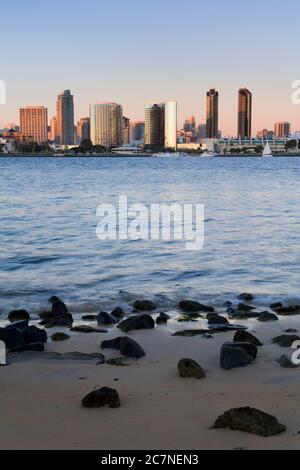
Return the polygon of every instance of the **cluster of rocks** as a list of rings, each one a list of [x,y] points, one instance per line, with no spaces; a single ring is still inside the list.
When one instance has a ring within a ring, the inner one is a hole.
[[[35,326],[29,326],[29,320],[23,320],[15,322],[8,326],[4,328],[0,328],[0,341],[3,341],[5,344],[8,352],[18,352],[35,351],[40,352],[44,351],[45,347],[44,346],[48,339],[48,336],[46,331]]]

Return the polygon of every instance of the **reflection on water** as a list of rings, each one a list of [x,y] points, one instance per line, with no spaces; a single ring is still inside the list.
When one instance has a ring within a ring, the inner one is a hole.
[[[0,158],[0,214],[1,226],[0,249],[0,312],[6,313],[12,307],[40,308],[52,294],[60,295],[80,310],[91,311],[107,303],[127,303],[137,295],[151,296],[160,294],[161,304],[172,303],[185,296],[195,296],[213,301],[224,299],[228,294],[250,291],[269,299],[283,295],[295,296],[299,292],[300,236],[299,200],[300,192],[300,158],[258,159],[204,159],[188,158],[162,159],[123,158],[111,159],[32,159]],[[127,195],[130,203],[193,203],[206,204],[205,249],[199,252],[187,252],[183,242],[150,242],[140,241],[100,242],[96,236],[96,208],[103,203],[116,203],[119,195]]]

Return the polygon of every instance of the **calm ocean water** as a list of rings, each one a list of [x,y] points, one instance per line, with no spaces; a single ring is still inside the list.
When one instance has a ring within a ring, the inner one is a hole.
[[[158,159],[128,158],[102,159],[0,158],[0,313],[5,314],[12,308],[25,308],[34,311],[47,306],[47,299],[52,295],[58,295],[72,305],[73,311],[90,312],[114,305],[126,305],[139,296],[155,298],[161,307],[171,306],[180,298],[193,298],[218,304],[244,291],[255,293],[262,306],[274,299],[286,298],[299,300],[300,230],[299,202],[300,198],[300,158],[276,158],[272,159],[250,158],[202,159],[192,158]],[[130,203],[194,203],[205,204],[205,248],[198,252],[187,252],[183,242],[148,242],[140,241],[100,242],[96,236],[96,209],[100,203],[116,203],[118,195],[127,195]]]

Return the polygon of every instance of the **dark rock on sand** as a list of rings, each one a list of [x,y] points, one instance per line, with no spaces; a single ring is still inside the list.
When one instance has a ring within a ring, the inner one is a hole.
[[[127,357],[138,359],[144,357],[146,354],[142,347],[136,342],[130,338],[124,337],[121,340],[120,346],[120,350],[121,354]]]
[[[116,308],[115,308],[111,314],[114,317],[118,320],[120,320],[125,317],[125,313],[122,308],[118,307]]]
[[[265,312],[261,312],[258,317],[258,321],[263,322],[277,321],[279,320],[277,316],[274,314],[267,311]]]
[[[63,316],[69,314],[68,309],[66,305],[64,303],[59,297],[54,296],[49,299],[49,302],[52,306],[52,313],[54,317]]]
[[[200,304],[199,302],[193,301],[181,301],[179,305],[180,309],[184,312],[189,313],[197,313],[201,312],[206,313],[212,313],[215,311],[213,307],[208,306]]]
[[[29,321],[30,319],[30,314],[25,310],[14,310],[10,312],[8,316],[8,320],[12,323],[25,320]]]
[[[108,333],[108,331],[106,330],[101,329],[97,329],[87,325],[81,325],[79,326],[78,326],[71,328],[71,331],[77,333],[89,334],[96,333],[100,334],[103,333]]]
[[[102,342],[101,347],[103,349],[113,349],[120,350],[121,354],[124,356],[132,358],[139,359],[145,356],[145,352],[141,346],[136,342],[130,338],[126,337],[121,337],[113,340],[107,341]]]
[[[154,329],[155,327],[155,323],[153,319],[150,315],[143,315],[141,316],[136,316],[130,317],[126,319],[118,325],[118,328],[122,330],[125,333],[135,330],[150,329]]]
[[[83,317],[82,315],[82,320],[85,321],[97,321],[98,315],[84,315]]]
[[[250,333],[246,331],[237,331],[234,337],[234,343],[244,343],[242,342],[250,343],[258,347],[262,346],[262,343],[259,341],[260,340]]]
[[[228,320],[224,317],[219,315],[210,315],[208,321],[209,326],[220,325],[228,325],[230,324]]]
[[[23,320],[25,321],[21,321],[15,322],[11,324],[6,327],[8,329],[15,328],[21,331],[23,331],[29,327],[29,321],[27,320]]]
[[[280,347],[287,348],[291,348],[294,343],[295,342],[300,340],[300,337],[297,335],[282,335],[273,339],[273,343],[279,345]]]
[[[41,324],[44,324],[46,328],[51,329],[49,328],[61,327],[65,327],[67,328],[72,327],[73,323],[73,318],[71,314],[67,314],[56,317],[50,320],[46,320]]]
[[[152,301],[146,300],[139,300],[135,301],[133,306],[136,311],[147,312],[148,312],[156,310],[156,306]]]
[[[189,359],[183,359],[179,361],[178,365],[178,369],[179,373],[182,378],[191,378],[202,379],[206,377],[205,371],[202,368],[196,361]]]
[[[104,349],[111,349],[120,350],[121,345],[121,341],[122,337],[118,337],[118,338],[110,340],[103,341],[101,344],[101,348]]]
[[[244,303],[239,303],[238,306],[238,310],[244,312],[251,312],[256,309],[255,308],[255,307],[249,305]]]
[[[46,343],[48,339],[48,336],[46,331],[42,329],[40,329],[35,326],[31,326],[24,330],[23,333],[23,337],[25,341],[26,344],[41,343]]]
[[[274,303],[269,306],[271,310],[276,311],[279,309],[283,308],[283,304],[279,302],[275,302],[277,303]]]
[[[238,296],[238,299],[244,302],[252,302],[255,298],[252,294],[248,293],[243,293]]]
[[[157,318],[156,322],[158,325],[162,324],[166,324],[170,318],[170,316],[164,313],[160,313],[159,317]]]
[[[259,313],[255,311],[251,310],[236,310],[232,309],[229,311],[227,311],[231,318],[238,320],[243,320],[254,319],[259,317]]]
[[[208,330],[183,330],[185,331],[180,331],[173,334],[172,336],[175,337],[189,337],[189,338],[197,336],[203,336],[210,333],[210,331]]]
[[[25,345],[25,341],[22,333],[19,329],[15,328],[0,328],[0,341],[3,341],[5,344],[7,349],[10,350],[18,348]]]
[[[118,323],[118,319],[111,314],[106,312],[102,312],[98,315],[97,320],[98,324],[101,325],[111,325],[116,324]]]
[[[276,436],[274,435],[280,434],[286,431],[286,426],[280,424],[276,418],[259,410],[248,407],[245,408],[233,409],[227,412],[222,416],[219,417],[214,426],[215,429],[221,429],[228,428],[234,431],[241,431],[265,437]]]
[[[225,370],[229,370],[241,367],[245,367],[251,364],[256,359],[257,353],[257,347],[250,343],[229,343],[223,345],[221,351],[221,358],[220,360],[221,368]]]
[[[58,342],[65,341],[70,339],[70,336],[64,333],[62,333],[58,332],[58,333],[53,334],[51,338],[53,342]]]
[[[40,319],[45,322],[50,321],[55,318],[55,316],[52,312],[48,311],[42,311],[44,312],[40,312],[39,315]]]
[[[285,355],[283,355],[278,361],[282,368],[287,368],[292,369],[299,368],[299,365],[294,364],[289,356]]]
[[[284,307],[276,309],[276,313],[279,315],[284,316],[293,316],[300,315],[300,307],[299,305],[295,305],[295,306]]]
[[[93,391],[82,400],[82,406],[86,408],[100,408],[105,406],[109,406],[111,408],[117,408],[121,407],[119,395],[117,391],[107,387],[104,387],[99,390]]]

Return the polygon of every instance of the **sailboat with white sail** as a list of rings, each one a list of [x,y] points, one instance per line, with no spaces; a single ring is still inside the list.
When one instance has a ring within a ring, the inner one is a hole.
[[[264,148],[262,155],[262,157],[273,157],[273,156],[268,140]]]

